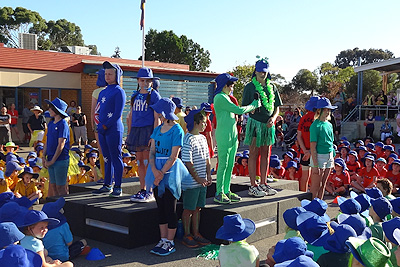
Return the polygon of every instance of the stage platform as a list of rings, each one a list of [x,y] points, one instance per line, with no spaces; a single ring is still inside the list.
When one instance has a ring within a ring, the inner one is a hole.
[[[149,203],[132,203],[129,199],[132,194],[138,191],[138,178],[129,178],[132,180],[124,179],[123,188],[124,195],[119,198],[111,198],[107,196],[92,196],[91,191],[100,187],[99,185],[90,184],[69,186],[78,192],[65,197],[66,201],[64,212],[70,225],[73,234],[79,236],[126,248],[132,248],[155,243],[159,240],[158,216],[155,202]],[[220,205],[213,202],[213,198],[215,194],[215,182],[208,188],[207,197],[207,205],[201,212],[200,232],[215,243],[221,243],[221,240],[215,239],[215,233],[222,224],[224,215],[240,213],[244,218],[249,218],[256,222],[257,231],[248,240],[252,242],[284,232],[285,226],[282,215],[285,210],[300,205],[300,199],[311,199],[311,194],[298,191],[298,181],[281,180],[269,184],[278,190],[278,195],[259,198],[254,198],[247,195],[249,177],[237,177],[232,180],[231,190],[243,197],[242,202],[226,205]],[[182,210],[182,203],[178,202],[177,210],[180,217]]]

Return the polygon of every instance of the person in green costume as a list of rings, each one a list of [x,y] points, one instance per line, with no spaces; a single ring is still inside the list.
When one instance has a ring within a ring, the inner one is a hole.
[[[252,101],[250,105],[242,107],[236,106],[231,100],[229,96],[233,91],[234,83],[239,79],[226,73],[224,73],[217,76],[215,80],[217,85],[215,92],[214,105],[217,121],[217,126],[215,134],[218,150],[218,166],[217,175],[216,194],[214,201],[221,204],[227,204],[240,201],[242,199],[237,194],[230,192],[230,185],[231,177],[238,145],[238,137],[235,114],[243,114],[249,112],[258,108],[261,104],[259,100]]]
[[[248,105],[257,97],[261,100],[262,106],[254,112],[250,114],[246,127],[246,134],[244,143],[250,146],[250,154],[248,163],[251,186],[248,192],[249,196],[262,197],[266,195],[273,195],[278,192],[265,183],[268,171],[271,146],[275,143],[275,123],[276,119],[279,114],[279,108],[282,104],[281,98],[275,85],[271,81],[271,77],[269,73],[269,64],[267,59],[261,59],[256,62],[251,82],[246,85],[243,92],[242,105]],[[258,186],[256,182],[256,170],[258,157],[259,153],[261,155],[260,168],[261,180]]]

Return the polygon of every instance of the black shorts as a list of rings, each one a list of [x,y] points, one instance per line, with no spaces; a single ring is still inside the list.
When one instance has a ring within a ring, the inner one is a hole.
[[[304,154],[301,154],[300,157],[300,164],[304,166],[309,166],[311,157],[306,161],[303,160]]]

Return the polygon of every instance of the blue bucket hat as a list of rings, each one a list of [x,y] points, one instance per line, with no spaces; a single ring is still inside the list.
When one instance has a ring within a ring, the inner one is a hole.
[[[364,211],[369,209],[370,205],[370,197],[366,194],[362,194],[358,195],[358,196],[354,198],[361,206],[361,208],[360,212],[364,212]]]
[[[214,95],[215,95],[221,92],[224,87],[227,83],[229,81],[235,82],[239,79],[235,77],[234,77],[227,73],[223,73],[219,75],[215,78],[215,79],[217,86],[215,90]]]
[[[17,163],[19,162],[18,159],[17,155],[14,155],[16,154],[10,152],[10,154],[9,152],[6,156],[6,163],[11,162],[17,162]]]
[[[74,147],[70,149],[70,150],[75,152],[79,154],[83,153],[82,152],[78,147]]]
[[[371,187],[373,188],[366,188],[365,190],[367,195],[372,199],[376,199],[382,197],[383,197],[383,195],[381,191],[376,187]]]
[[[37,162],[38,162],[37,158],[33,159],[32,159],[28,161],[29,163],[29,165],[32,169],[33,167],[37,167],[41,169],[42,169],[42,166],[38,165]]]
[[[200,112],[202,111],[202,109],[198,109],[196,110],[191,110],[188,115],[184,117],[184,122],[185,120],[187,129],[189,132],[193,130],[194,126],[194,116]]]
[[[386,159],[382,158],[379,158],[375,161],[378,162],[383,162],[384,164],[388,164],[387,163]],[[398,163],[399,165],[400,163],[400,162]]]
[[[375,159],[373,155],[368,155],[363,158],[366,160],[368,160],[366,159],[373,161],[371,162],[375,162]]]
[[[350,142],[346,140],[344,140],[343,143],[345,146],[350,147]]]
[[[285,152],[282,156],[283,159],[285,155],[289,157],[289,158],[293,160],[294,158],[293,153],[289,151]]]
[[[26,164],[26,162],[24,158],[22,157],[18,157],[18,160],[19,164]]]
[[[42,212],[44,212],[47,216],[47,217],[56,219],[60,222],[59,223],[55,225],[50,225],[49,223],[48,229],[53,229],[58,227],[67,222],[67,220],[63,213],[63,208],[65,204],[65,199],[62,197],[56,200],[58,201],[45,203],[42,208]]]
[[[105,87],[107,86],[107,82],[105,80],[105,70],[103,69],[101,69],[95,73],[99,76],[97,78],[96,85],[99,87]]]
[[[33,210],[29,210],[25,215],[24,219],[24,223],[20,226],[18,227],[26,227],[35,224],[39,222],[48,222],[49,227],[50,226],[54,226],[60,223],[60,222],[58,219],[50,218],[42,211]]]
[[[347,199],[343,197],[340,197],[341,199],[343,198],[344,200],[339,206],[341,211],[345,214],[350,214],[348,215],[354,214],[358,214],[361,210],[361,206],[355,199],[351,198]],[[339,199],[338,202],[339,203],[340,203]]]
[[[19,198],[15,198],[14,201],[16,203],[20,206],[28,209],[32,207],[32,206],[36,201],[38,199],[31,200],[28,198],[24,196],[23,196]]]
[[[52,101],[51,101],[47,99],[44,101],[48,104],[53,108],[55,108],[62,116],[66,117],[70,116],[66,113],[67,107],[68,109],[68,104],[64,101],[57,97]]]
[[[395,229],[400,229],[400,219],[399,217],[395,217],[392,219],[382,223],[382,227],[386,237],[390,240],[389,241],[393,243],[398,246],[399,245],[400,245],[396,239],[395,239],[393,234]]]
[[[388,145],[384,145],[383,149],[386,150],[390,150],[388,151],[394,152],[394,148],[392,146]]]
[[[322,217],[325,221],[326,222],[330,221],[330,219],[328,215],[326,213],[328,206],[326,202],[318,198],[314,198],[312,201],[306,200],[308,199],[303,199],[301,202],[301,206],[306,210],[310,212],[312,212]]]
[[[338,223],[341,225],[348,225],[352,227],[356,233],[357,236],[361,238],[367,239],[371,237],[372,233],[370,228],[366,226],[366,221],[364,218],[357,214],[351,214],[353,215],[345,214],[339,214],[337,218]]]
[[[345,161],[341,158],[338,158],[334,160],[334,163],[337,165],[341,166],[343,169],[343,173],[347,168]]]
[[[174,113],[176,106],[169,98],[162,98],[155,104],[150,106],[152,109],[158,113],[162,114],[167,120],[177,120],[179,119]]]
[[[84,168],[87,172],[88,171],[91,169],[89,166],[85,165],[86,164],[82,161],[79,161],[78,163],[78,167],[80,168]]]
[[[85,145],[84,148],[84,150],[92,149],[94,148],[90,145]]]
[[[0,210],[0,222],[13,222],[18,227],[19,227],[24,224],[24,219],[25,215],[28,211],[28,209],[19,205],[15,202],[9,202],[5,204],[4,204],[2,208]]]
[[[4,174],[5,176],[10,177],[10,176],[15,170],[19,171],[22,170],[22,167],[18,166],[20,165],[13,161],[11,161],[6,164],[6,170]]]
[[[319,267],[319,264],[314,261],[313,259],[308,256],[304,255],[302,255],[296,258],[297,259],[287,261],[277,264],[273,265],[276,267]]]
[[[212,112],[211,104],[206,102],[202,102],[204,103],[201,103],[200,109],[203,109],[205,112],[210,113]]]
[[[301,255],[305,255],[311,258],[313,257],[314,253],[311,251],[307,250],[307,246],[303,239],[299,237],[291,237],[291,238],[283,240],[278,241],[275,247],[275,251],[272,257],[275,261],[278,264],[289,260],[293,260],[297,258],[297,257]]]
[[[298,215],[296,221],[298,229],[301,235],[306,241],[312,245],[317,246],[323,246],[326,240],[330,235],[327,223],[324,219],[313,212],[306,211],[308,212],[303,212]]]
[[[400,214],[400,197],[398,197],[389,201],[391,202],[394,212],[396,212],[398,214]]]
[[[26,267],[42,267],[42,259],[40,255],[28,249],[26,249],[19,245],[11,245],[0,251],[0,266]]]
[[[14,196],[13,192],[4,192],[0,194],[0,208],[5,204],[9,202],[14,200],[15,196]],[[2,178],[1,176],[0,178],[4,179],[4,174]]]
[[[362,145],[363,146],[358,146],[360,147],[356,148],[356,151],[360,151],[360,150],[364,151],[368,151],[366,147]]]
[[[293,161],[289,161],[291,162],[288,162],[286,169],[288,169],[292,167],[294,167],[297,171],[297,162]]]
[[[243,157],[243,154],[241,153],[236,153],[236,157]]]
[[[243,155],[248,154],[249,154],[249,150],[244,150],[243,153]],[[273,156],[273,155],[272,154],[272,156]]]
[[[37,157],[37,153],[33,151],[31,151],[31,153],[30,151],[27,157],[27,158],[31,157],[35,157],[36,158]]]
[[[369,143],[365,146],[368,148],[372,150],[375,150],[375,144],[373,143]]]
[[[375,199],[371,199],[371,205],[376,214],[384,221],[386,221],[386,216],[392,213],[393,209],[391,204],[388,199],[384,197],[382,197]]]
[[[309,111],[313,111],[316,108],[317,104],[317,103],[320,98],[319,96],[313,96],[306,102],[305,107],[305,109]]]
[[[86,156],[87,160],[88,159],[92,157],[97,158],[98,157],[97,153],[91,152],[93,153],[87,153]]]
[[[25,237],[25,236],[17,227],[13,222],[3,222],[5,223],[0,223],[0,248],[2,248],[13,244],[18,241],[19,241]]]
[[[140,68],[138,71],[136,78],[140,78],[151,79],[155,78],[153,76],[153,73],[151,69],[146,67],[142,67],[144,68]]]
[[[279,159],[275,159],[271,158],[270,160],[270,164],[268,165],[272,168],[279,169],[281,169],[281,161]]]
[[[40,176],[39,175],[38,173],[34,173],[32,168],[30,167],[25,167],[23,172],[18,175],[19,178],[23,178],[24,174],[27,173],[31,174],[32,176],[32,178],[36,179]]]
[[[349,237],[357,237],[357,235],[354,229],[350,226],[346,224],[342,224],[344,225],[339,225],[331,227],[334,229],[334,233],[327,238],[326,242],[323,246],[326,250],[337,253],[346,253],[350,251],[348,246],[347,246],[346,242]],[[332,223],[331,222],[331,226],[336,224]]]
[[[375,145],[375,147],[379,147],[383,148],[384,146],[384,144],[383,143],[379,141],[379,143],[378,141]]]
[[[131,155],[128,151],[127,153],[123,153],[122,156],[122,158],[136,158],[136,156],[135,155]]]
[[[317,102],[316,109],[320,109],[324,108],[331,109],[335,109],[338,107],[336,106],[332,106],[330,101],[329,99],[325,97],[321,97]]]
[[[356,158],[356,162],[358,159],[358,155],[356,151],[352,150],[351,151],[350,150],[348,154],[353,156]]]
[[[304,208],[300,207],[293,207],[295,208],[287,209],[283,214],[283,218],[288,227],[289,227],[294,230],[298,230],[296,220],[299,214],[303,213],[301,212],[306,212],[306,210]]]
[[[223,225],[217,230],[216,234],[216,238],[233,242],[240,241],[247,238],[249,236],[254,233],[256,229],[255,224],[252,220],[248,219],[243,219],[240,214],[235,214],[233,215],[228,215],[224,217],[223,221]]]
[[[86,260],[94,261],[101,260],[105,258],[105,255],[99,250],[101,249],[96,248],[92,248],[86,257]]]
[[[388,158],[394,158],[395,160],[398,159],[398,155],[393,153],[389,155]]]
[[[183,100],[181,98],[177,97],[172,97],[172,102],[175,102],[173,103],[177,106],[175,107],[181,108],[185,107],[183,105]]]
[[[117,64],[113,64],[107,61],[103,62],[103,68],[106,69],[115,69],[116,71],[116,82],[119,86],[123,72],[119,65]]]
[[[356,146],[356,144],[361,144],[359,145],[364,146],[364,141],[362,140],[356,140],[358,141],[354,142],[354,146]]]

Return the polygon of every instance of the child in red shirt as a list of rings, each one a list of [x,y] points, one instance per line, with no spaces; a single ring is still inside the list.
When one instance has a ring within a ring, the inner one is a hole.
[[[248,155],[244,155],[240,158],[239,158],[238,162],[236,175],[241,176],[247,176],[249,175],[248,164],[248,160],[249,156]]]
[[[377,142],[375,145],[375,151],[377,155],[377,158],[385,158],[385,154],[383,149],[384,145],[382,142]]]
[[[298,181],[301,177],[301,172],[299,172],[297,166],[297,162],[293,161],[289,161],[291,162],[288,162],[285,173],[284,174],[284,178],[287,180],[296,180]]]
[[[282,168],[280,160],[276,158],[272,158],[271,156],[270,161],[270,174],[276,179],[283,179],[285,174],[285,170],[286,169]]]
[[[382,178],[384,178],[387,172],[386,165],[387,163],[385,159],[383,158],[378,158],[376,161],[376,169],[377,169],[379,173],[379,177]]]
[[[348,156],[349,160],[346,164],[351,181],[353,181],[357,180],[357,175],[359,172],[361,168],[361,165],[358,159],[357,153],[354,151],[350,151]]]
[[[340,195],[343,196],[347,194],[350,183],[350,176],[346,169],[346,164],[342,158],[339,158],[335,160],[335,166],[328,179],[328,181],[326,187],[326,191],[330,193],[331,195],[336,196]]]
[[[282,167],[286,169],[287,165],[290,161],[293,161],[294,157],[292,152],[288,151],[289,152],[285,152],[282,157],[283,157]]]
[[[339,148],[340,155],[339,157],[343,159],[346,163],[348,160],[348,154],[350,150],[350,148],[346,146],[343,146]]]
[[[396,159],[397,160],[394,160],[391,166],[392,168],[393,169],[386,172],[385,178],[389,179],[392,183],[393,184],[393,188],[392,192],[395,193],[397,193],[400,185],[400,160]]]
[[[357,191],[365,193],[365,188],[371,188],[375,186],[376,181],[379,176],[379,172],[377,170],[374,166],[375,160],[373,156],[368,154],[365,158],[364,166],[361,170],[359,175],[358,176],[356,181],[352,181],[351,184],[353,188]]]

